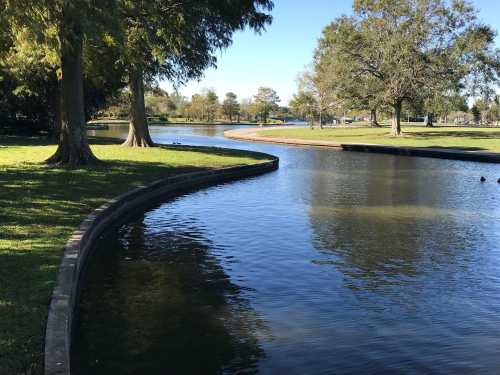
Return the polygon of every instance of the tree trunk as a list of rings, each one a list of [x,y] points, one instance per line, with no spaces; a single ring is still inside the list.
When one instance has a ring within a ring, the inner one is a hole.
[[[371,109],[370,112],[370,126],[375,127],[380,127],[380,125],[377,120],[377,110],[375,109]]]
[[[428,127],[433,127],[433,114],[431,113],[427,113],[425,117],[425,126]]]
[[[47,159],[45,163],[72,166],[98,164],[99,160],[94,156],[89,146],[86,133],[84,109],[82,54],[83,50],[83,35],[75,9],[64,9],[63,20],[59,33],[62,77],[61,82],[61,128],[58,147],[54,155]]]
[[[129,131],[127,140],[121,145],[131,147],[153,147],[154,144],[150,136],[147,122],[144,98],[144,90],[142,70],[138,69],[130,69],[128,86],[129,86],[130,113],[129,116]]]
[[[319,123],[320,129],[323,129],[322,114],[321,108],[319,111]]]
[[[391,136],[400,136],[401,134],[401,111],[402,103],[401,101],[397,101],[393,106],[394,110],[392,120]]]

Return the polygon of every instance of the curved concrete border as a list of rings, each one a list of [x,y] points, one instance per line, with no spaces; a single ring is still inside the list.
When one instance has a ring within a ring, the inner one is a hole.
[[[302,146],[315,146],[336,148],[340,150],[349,151],[381,153],[410,156],[428,157],[468,161],[494,163],[500,163],[500,153],[490,152],[460,150],[423,147],[411,147],[391,146],[371,144],[340,143],[331,141],[308,140],[288,138],[278,138],[266,137],[257,135],[257,132],[264,129],[259,128],[253,128],[249,129],[243,129],[229,130],[224,132],[224,136],[232,139],[261,142],[283,144]],[[267,130],[274,129],[284,129],[281,127],[267,128]]]
[[[272,160],[249,165],[222,168],[208,171],[181,174],[176,176],[165,178],[146,186],[137,188],[112,199],[92,212],[73,233],[65,246],[58,274],[56,285],[53,291],[49,308],[45,337],[45,375],[69,375],[71,371],[70,363],[72,332],[73,316],[81,287],[80,282],[85,272],[87,262],[92,253],[94,243],[105,230],[113,225],[119,224],[133,210],[158,201],[166,195],[180,194],[193,189],[247,177],[260,175],[277,169],[279,165],[279,159],[271,155],[255,152],[255,154],[265,156]]]

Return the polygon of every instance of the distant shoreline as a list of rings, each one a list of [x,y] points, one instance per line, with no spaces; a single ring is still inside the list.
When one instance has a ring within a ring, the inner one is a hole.
[[[206,126],[217,125],[236,125],[255,126],[259,126],[259,123],[251,122],[220,122],[216,121],[212,122],[188,122],[172,121],[174,122],[166,121],[148,121],[148,125],[158,125],[162,126],[173,125],[202,125]],[[87,122],[87,126],[97,126],[102,125],[115,126],[119,126],[128,125],[130,121],[123,119],[98,119],[96,120],[91,120]],[[272,126],[287,125],[287,123],[268,123],[263,126]]]

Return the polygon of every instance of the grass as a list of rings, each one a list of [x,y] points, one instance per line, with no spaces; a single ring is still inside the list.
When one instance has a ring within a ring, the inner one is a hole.
[[[212,149],[192,149],[186,150],[162,148],[138,149],[123,148],[110,140],[93,140],[92,150],[105,164],[96,168],[64,169],[47,167],[39,163],[55,152],[55,147],[38,138],[0,138],[0,374],[38,374],[43,372],[43,348],[44,330],[50,295],[55,283],[60,258],[64,244],[74,229],[90,211],[104,203],[108,199],[133,188],[167,176],[192,171],[253,163],[264,158],[243,151]]]
[[[325,129],[291,128],[258,131],[257,135],[275,138],[285,138],[307,140],[318,140],[342,143],[365,143],[398,146],[425,147],[443,148],[463,150],[500,152],[500,128],[442,127],[429,128],[421,127],[403,127],[403,137],[391,137],[389,127],[377,128],[367,128],[329,128]]]

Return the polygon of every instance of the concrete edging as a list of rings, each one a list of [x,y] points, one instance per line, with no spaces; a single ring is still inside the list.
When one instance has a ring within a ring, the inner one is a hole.
[[[339,143],[332,141],[323,141],[307,140],[288,138],[277,138],[258,136],[257,132],[263,130],[259,128],[254,128],[250,129],[243,129],[229,130],[224,132],[224,136],[231,139],[261,142],[302,146],[312,146],[336,148],[340,150],[362,152],[381,153],[408,156],[428,157],[446,159],[469,161],[492,163],[500,163],[500,153],[477,151],[471,151],[422,147],[413,147],[391,146],[372,144]],[[267,130],[274,129],[269,127]]]
[[[71,371],[71,349],[73,317],[81,286],[80,282],[85,272],[87,262],[91,256],[95,240],[108,228],[119,223],[133,210],[158,201],[166,195],[181,194],[192,189],[216,184],[251,176],[255,176],[276,170],[279,166],[279,159],[271,155],[260,153],[254,153],[270,157],[270,161],[241,166],[230,167],[200,172],[187,173],[162,179],[145,186],[137,188],[116,197],[96,209],[79,225],[65,245],[56,283],[50,303],[46,328],[44,356],[45,360],[44,369],[45,375],[69,375]]]

